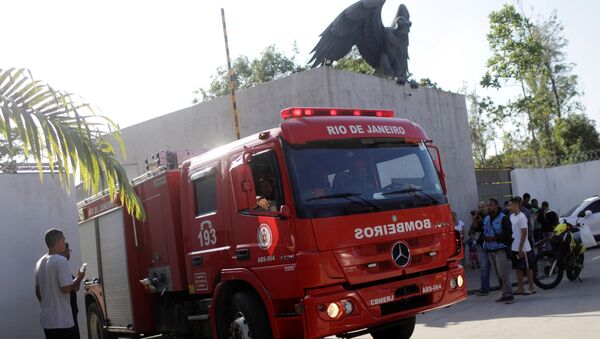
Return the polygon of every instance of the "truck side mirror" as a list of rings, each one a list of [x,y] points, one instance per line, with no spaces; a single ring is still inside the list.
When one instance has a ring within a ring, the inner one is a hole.
[[[444,193],[446,193],[447,192],[445,179],[445,173],[441,164],[441,160],[440,153],[438,147],[434,145],[428,144],[427,147],[434,163],[434,165],[438,174]]]
[[[238,212],[252,208],[256,205],[256,194],[251,167],[245,163],[238,163],[230,169],[230,173],[232,185],[232,189],[234,197],[236,209]]]

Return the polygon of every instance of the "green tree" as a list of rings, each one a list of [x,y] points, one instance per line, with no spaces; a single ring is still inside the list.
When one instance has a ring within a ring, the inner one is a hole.
[[[554,128],[553,133],[563,154],[567,162],[578,154],[584,153],[590,151],[595,151],[600,150],[600,136],[594,125],[594,121],[581,114],[572,114],[573,115],[560,119]]]
[[[543,48],[543,61],[544,70],[543,75],[546,81],[545,84],[550,90],[553,101],[555,113],[559,119],[565,114],[579,112],[583,109],[578,99],[582,95],[577,86],[578,77],[572,73],[574,64],[567,62],[565,50],[568,44],[567,40],[564,36],[564,27],[558,18],[556,10],[548,18],[543,20],[535,25],[532,33],[538,36],[541,41]]]
[[[14,140],[10,146],[3,134],[0,134],[0,174],[4,170],[8,168],[15,158],[18,159],[24,157],[23,149],[21,143],[17,140],[18,132],[14,127],[11,131],[11,140]]]
[[[573,127],[571,121],[563,123],[563,119],[575,119],[584,112],[579,100],[581,93],[577,87],[577,76],[572,73],[573,64],[567,62],[565,51],[567,43],[563,33],[564,29],[555,12],[549,17],[535,22],[511,5],[504,5],[500,10],[490,13],[490,30],[487,37],[492,53],[486,64],[487,70],[480,83],[485,87],[494,88],[515,87],[519,89],[520,94],[508,102],[503,109],[496,112],[497,118],[515,130],[510,131],[512,145],[504,149],[504,160],[514,159],[518,156],[534,157],[538,166],[542,165],[541,157],[559,158],[574,150],[563,147],[567,142],[561,139],[563,134],[555,133],[555,129],[561,125]],[[582,128],[581,132],[592,132],[593,126],[591,130]],[[594,135],[589,135],[589,139],[594,139]],[[528,134],[520,133],[524,129]]]
[[[341,59],[334,63],[333,66],[336,69],[365,74],[373,75],[375,70],[362,58],[358,49],[355,45],[348,54]]]
[[[482,98],[478,96],[476,92],[473,91],[466,94],[466,98],[468,105],[467,109],[468,115],[468,121],[471,133],[471,139],[475,164],[476,168],[484,168],[488,166],[488,158],[490,146],[494,143],[495,129],[496,125],[492,119],[489,111],[495,108],[494,104],[489,97]]]
[[[434,82],[429,78],[421,78],[418,82],[419,87],[431,88],[434,89],[441,89],[436,82]]]
[[[80,102],[74,95],[55,89],[39,81],[34,80],[30,72],[24,69],[0,69],[0,132],[6,141],[9,157],[14,157],[16,153],[15,145],[22,145],[24,156],[33,158],[36,162],[42,179],[42,164],[47,163],[53,175],[57,174],[66,187],[70,187],[73,174],[78,173],[84,188],[92,193],[99,192],[107,184],[111,197],[118,191],[121,201],[128,211],[140,219],[146,218],[140,199],[136,195],[123,167],[116,159],[114,148],[102,138],[105,133],[112,132],[125,153],[118,126],[105,116],[96,115],[89,104]],[[13,129],[17,130],[17,135],[14,139]]]
[[[490,22],[490,31],[487,35],[487,39],[493,54],[486,63],[487,70],[481,82],[483,87],[501,88],[506,85],[510,86],[517,85],[521,91],[520,96],[512,101],[507,106],[510,111],[510,115],[517,120],[525,120],[525,125],[531,137],[532,145],[539,165],[541,161],[533,112],[534,100],[527,86],[527,82],[538,73],[542,64],[543,46],[540,40],[530,34],[533,24],[528,18],[518,13],[514,6],[505,4],[500,10],[491,12],[489,16]]]
[[[232,64],[234,88],[238,90],[254,86],[258,84],[281,78],[305,69],[306,67],[296,63],[295,59],[298,53],[294,47],[294,53],[291,57],[278,50],[274,44],[266,48],[258,58],[251,60],[246,56],[242,55],[233,60]],[[195,104],[200,102],[204,102],[229,93],[229,80],[227,66],[222,66],[217,68],[216,73],[211,76],[211,83],[207,89],[201,88],[193,92],[196,95],[192,102]]]

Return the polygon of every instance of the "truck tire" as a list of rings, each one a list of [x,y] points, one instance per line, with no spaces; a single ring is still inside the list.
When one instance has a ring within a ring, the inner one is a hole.
[[[398,322],[396,326],[391,327],[380,330],[374,331],[370,333],[373,339],[409,339],[413,334],[416,323],[416,317],[414,316],[409,318],[403,319]]]
[[[88,338],[91,339],[110,339],[112,338],[108,332],[102,327],[105,322],[102,311],[101,310],[97,303],[93,302],[88,306],[87,311],[87,316]]]
[[[225,338],[234,339],[247,339],[251,338],[260,339],[271,339],[272,335],[266,310],[262,302],[257,294],[248,290],[243,292],[239,292],[233,295],[231,302],[223,317],[223,321],[220,325],[226,327],[221,329],[220,333],[226,333]]]

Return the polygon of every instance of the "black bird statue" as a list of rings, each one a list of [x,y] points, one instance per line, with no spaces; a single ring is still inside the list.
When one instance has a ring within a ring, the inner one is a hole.
[[[310,61],[313,68],[320,65],[328,65],[342,58],[356,45],[364,60],[376,70],[375,74],[380,76],[393,78],[403,85],[407,81],[408,69],[407,61],[409,40],[408,35],[412,24],[408,10],[404,4],[400,4],[392,27],[384,27],[381,18],[381,9],[386,0],[360,0],[347,8],[341,13],[336,18],[325,30],[320,36],[321,38],[312,51],[313,55]]]

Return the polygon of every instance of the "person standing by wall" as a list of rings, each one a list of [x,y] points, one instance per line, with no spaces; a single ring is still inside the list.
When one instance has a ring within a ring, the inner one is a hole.
[[[531,195],[528,193],[524,193],[522,199],[522,207],[530,211],[531,211],[532,206],[530,202],[531,198]]]
[[[479,259],[481,267],[480,280],[480,288],[475,294],[479,296],[487,296],[490,291],[490,275],[492,266],[489,258],[488,251],[483,247],[485,235],[483,227],[484,225],[484,220],[487,216],[488,212],[484,202],[479,202],[479,209],[471,211],[472,224],[469,232],[477,235],[477,245],[479,249]],[[497,271],[496,274],[498,276]]]
[[[542,227],[540,222],[539,221],[538,217],[538,213],[540,209],[539,204],[537,199],[532,199],[531,202],[532,209],[531,209],[533,228],[533,237],[534,243],[540,240],[542,240],[543,236],[542,235]]]
[[[516,294],[528,295],[536,293],[533,278],[533,270],[530,263],[533,263],[533,252],[528,237],[528,228],[529,230],[527,219],[522,211],[521,200],[517,197],[510,200],[510,204],[511,214],[510,219],[512,227],[512,236],[513,240],[511,245],[513,268],[516,272],[517,280],[517,289]],[[528,275],[529,291],[524,290],[523,282],[524,272]]]
[[[73,316],[73,320],[75,324],[75,330],[77,335],[76,338],[79,339],[80,337],[79,332],[79,328],[77,318],[78,313],[77,298],[76,292],[78,291],[80,286],[78,285],[76,290],[73,290],[69,293],[71,308]],[[69,247],[69,243],[65,242],[65,250],[66,251],[61,254],[68,260],[66,261],[70,261],[70,254],[72,250]],[[71,275],[74,280],[75,276]]]
[[[69,271],[68,260],[60,253],[64,253],[66,248],[64,233],[58,229],[50,229],[45,234],[45,241],[48,248],[48,253],[42,256],[38,261],[35,268],[35,293],[41,307],[40,321],[47,339],[69,339],[78,338],[71,309],[69,292],[78,290],[85,273],[78,270],[78,276],[73,279]]]
[[[510,220],[500,210],[498,201],[495,199],[488,200],[488,214],[484,220],[484,240],[483,247],[488,253],[491,264],[496,267],[502,282],[502,297],[495,301],[510,304],[514,302],[512,287],[510,280],[510,271],[511,263],[509,259],[509,246],[512,241],[511,235],[512,231]]]
[[[518,196],[514,198],[518,198],[521,204],[521,211],[525,216],[527,220],[528,230],[528,234],[529,242],[532,243],[533,241],[533,225],[532,214],[531,209],[532,207],[530,203],[531,195],[528,193],[524,193],[522,198]],[[512,212],[508,214],[508,215],[512,214]]]

